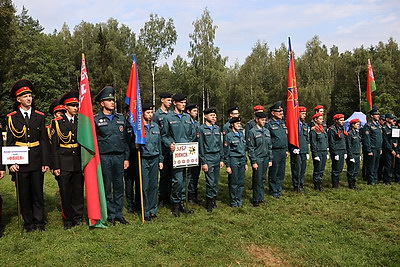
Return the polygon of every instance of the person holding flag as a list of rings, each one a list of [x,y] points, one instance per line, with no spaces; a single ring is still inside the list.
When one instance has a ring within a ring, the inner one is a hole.
[[[292,177],[292,184],[295,192],[298,193],[305,192],[303,187],[304,183],[304,177],[306,169],[307,164],[307,160],[309,157],[309,151],[308,147],[309,143],[309,126],[305,121],[306,115],[306,111],[307,111],[306,107],[300,106],[299,109],[299,113],[300,117],[298,123],[299,124],[298,128],[298,132],[299,148],[292,149],[290,156],[290,162]]]
[[[107,205],[108,222],[115,226],[116,220],[122,224],[129,224],[123,215],[124,199],[124,182],[123,180],[124,170],[129,167],[129,146],[127,142],[128,134],[128,124],[123,114],[115,113],[115,92],[114,88],[110,86],[105,86],[98,94],[94,100],[100,104],[101,109],[94,117],[101,162]]]
[[[158,171],[163,169],[163,160],[160,130],[158,124],[152,121],[154,105],[150,104],[143,104],[142,108],[146,137],[146,145],[139,145],[141,153],[141,163],[143,179],[143,189],[144,211],[144,220],[148,222],[157,217],[157,205]]]
[[[73,227],[82,224],[84,203],[83,188],[84,180],[81,165],[80,147],[77,141],[77,119],[79,99],[79,91],[70,91],[63,96],[60,100],[60,105],[62,105],[66,111],[63,115],[52,120],[51,131],[52,131],[51,148],[51,157],[52,161],[51,166],[54,175],[58,183],[60,190],[62,213],[65,231]]]

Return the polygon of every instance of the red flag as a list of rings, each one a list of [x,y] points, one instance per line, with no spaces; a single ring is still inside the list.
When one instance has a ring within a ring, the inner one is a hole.
[[[288,75],[288,82],[287,101],[286,120],[286,124],[288,131],[288,143],[298,148],[299,146],[298,132],[299,122],[298,96],[297,89],[295,72],[294,63],[294,52],[292,51],[290,37],[289,40],[289,52]]]
[[[376,89],[376,86],[374,78],[374,76],[371,63],[370,64],[370,59],[368,59],[368,71],[367,84],[366,97],[369,105],[371,109],[373,104],[372,101],[372,91],[373,93]]]
[[[136,55],[134,55],[131,69],[130,76],[127,88],[125,103],[129,106],[128,115],[128,120],[132,126],[135,134],[135,144],[146,144],[146,140],[143,120],[142,115],[142,106],[140,92],[140,87],[138,73],[138,68],[137,64]]]
[[[82,168],[84,171],[84,177],[86,193],[86,199],[89,221],[89,225],[93,227],[107,227],[107,211],[104,187],[97,138],[94,122],[91,96],[87,71],[84,56],[82,53],[81,79],[80,84],[80,96],[79,101],[80,105],[79,112],[77,139],[81,147],[81,152]]]

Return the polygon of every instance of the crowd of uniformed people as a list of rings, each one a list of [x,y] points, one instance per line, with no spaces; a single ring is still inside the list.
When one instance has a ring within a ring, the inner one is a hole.
[[[133,131],[124,114],[115,112],[115,90],[109,85],[100,91],[94,100],[99,103],[100,110],[94,117],[101,162],[109,224],[129,224],[123,214],[126,200],[127,213],[133,213],[140,208],[140,199],[138,157],[140,157],[143,186],[144,216],[146,222],[157,218],[157,209],[167,205],[171,207],[171,213],[175,216],[194,213],[185,203],[201,204],[198,188],[200,172],[205,172],[205,209],[211,213],[217,206],[219,176],[222,168],[227,172],[230,203],[230,207],[241,207],[245,173],[251,167],[252,206],[257,207],[264,203],[265,186],[268,182],[268,194],[276,198],[282,197],[282,186],[285,175],[286,160],[290,157],[293,191],[304,194],[304,178],[308,159],[313,161],[312,178],[315,190],[323,191],[323,177],[327,160],[331,157],[331,187],[339,188],[339,179],[346,161],[348,189],[357,189],[356,180],[361,168],[365,180],[371,185],[377,184],[380,179],[386,184],[400,181],[400,147],[394,129],[398,128],[400,122],[391,114],[380,115],[379,110],[374,107],[369,113],[370,120],[361,128],[359,119],[351,119],[349,131],[344,130],[344,114],[336,114],[333,118],[334,123],[329,128],[324,120],[324,106],[316,105],[310,125],[305,122],[307,109],[299,106],[299,148],[289,144],[287,136],[288,132],[284,119],[284,111],[279,101],[270,107],[267,113],[262,105],[253,106],[254,118],[244,124],[241,119],[238,106],[228,109],[229,120],[221,129],[217,124],[217,111],[213,108],[205,108],[202,126],[197,120],[199,110],[197,104],[187,104],[186,95],[163,92],[159,95],[161,105],[155,112],[153,105],[144,103],[142,107],[146,138],[146,145],[135,145]],[[34,86],[31,81],[22,78],[11,87],[11,95],[15,100],[14,109],[6,118],[7,133],[6,146],[25,146],[29,148],[29,164],[9,165],[9,170],[18,192],[20,209],[26,232],[44,231],[46,223],[44,212],[43,187],[44,174],[49,168],[59,184],[63,225],[66,230],[83,223],[84,205],[84,179],[81,164],[80,147],[77,141],[77,127],[79,100],[79,91],[72,91],[50,104],[49,111],[54,117],[49,126],[45,126],[45,114],[35,109],[32,97]],[[172,154],[178,143],[198,142],[199,166],[172,168]],[[1,164],[0,179],[5,176],[5,166]],[[360,167],[361,158],[364,164]]]

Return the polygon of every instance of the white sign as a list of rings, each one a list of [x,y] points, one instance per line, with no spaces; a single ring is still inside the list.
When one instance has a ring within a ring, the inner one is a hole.
[[[28,164],[29,162],[28,152],[29,148],[25,146],[24,147],[16,146],[11,146],[7,147],[2,147],[2,164],[4,165],[11,164],[9,165],[18,164]]]
[[[392,136],[393,138],[397,138],[400,137],[400,129],[394,128],[392,128]]]
[[[173,168],[181,168],[194,166],[198,166],[199,162],[198,155],[198,144],[197,142],[193,142],[191,143],[179,143],[175,144],[175,150],[173,153]]]

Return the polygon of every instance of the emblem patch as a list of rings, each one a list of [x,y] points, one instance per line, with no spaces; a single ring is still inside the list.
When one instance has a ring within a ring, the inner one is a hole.
[[[123,132],[124,127],[122,125],[120,126],[119,127],[120,132]]]

